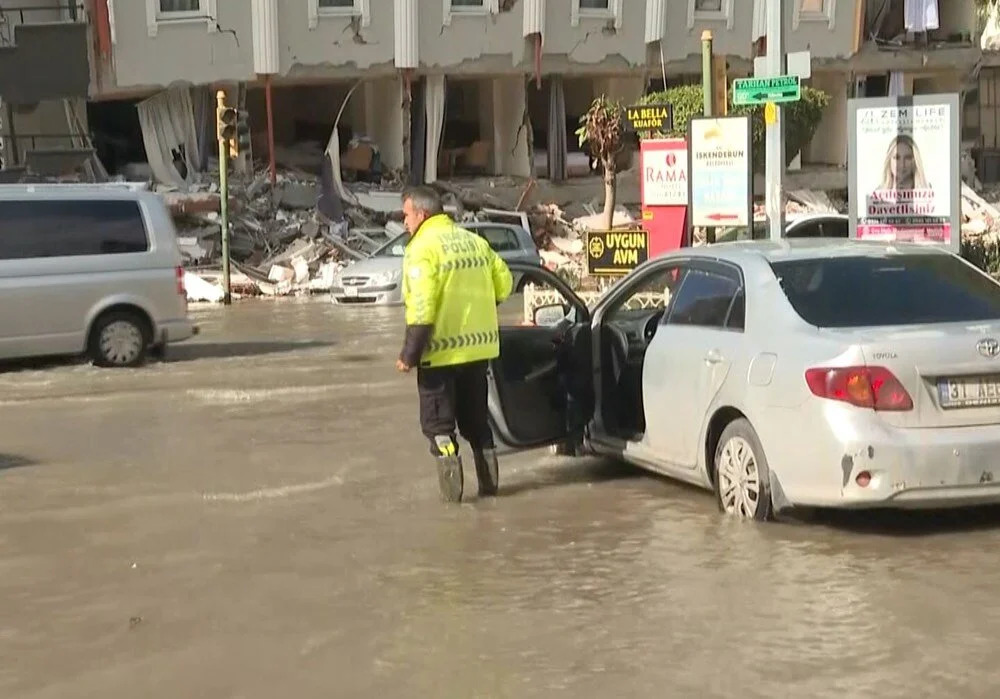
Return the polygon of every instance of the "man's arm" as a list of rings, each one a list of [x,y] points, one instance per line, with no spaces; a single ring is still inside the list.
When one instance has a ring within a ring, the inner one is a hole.
[[[403,347],[398,359],[407,367],[412,367],[418,364],[430,340],[437,312],[438,269],[436,261],[428,251],[414,251],[409,247],[404,255],[402,283],[405,306],[405,315],[406,329]]]
[[[497,303],[501,303],[507,299],[512,292],[513,282],[511,273],[505,261],[490,248],[490,252],[492,256],[491,269],[493,279],[496,301]]]

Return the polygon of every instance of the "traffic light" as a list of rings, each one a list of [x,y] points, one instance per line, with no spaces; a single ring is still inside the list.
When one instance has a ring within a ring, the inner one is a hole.
[[[237,109],[224,106],[217,106],[217,136],[220,141],[225,141],[230,142],[235,137],[237,128]]]
[[[230,157],[235,159],[239,156],[241,152],[249,152],[251,146],[249,116],[246,110],[236,110],[234,134],[229,142],[230,146]]]

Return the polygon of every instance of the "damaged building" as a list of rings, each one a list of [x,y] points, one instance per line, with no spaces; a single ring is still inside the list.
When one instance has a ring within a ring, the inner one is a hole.
[[[590,203],[602,190],[595,164],[573,134],[593,98],[604,94],[628,103],[655,89],[700,82],[702,31],[713,32],[715,53],[725,56],[728,80],[749,76],[766,48],[763,0],[189,0],[0,0],[0,89],[4,166],[75,177],[101,179],[103,169],[113,177],[154,182],[179,217],[195,217],[182,228],[195,240],[194,262],[217,254],[211,243],[218,208],[215,91],[224,89],[228,103],[249,111],[252,148],[235,162],[234,188],[250,204],[235,209],[234,255],[264,275],[289,244],[304,246],[297,234],[344,219],[363,236],[371,235],[397,206],[403,182],[462,183],[479,206],[514,209],[524,202],[524,182],[535,181],[534,200],[564,206]],[[974,0],[786,0],[786,51],[809,52],[809,84],[831,95],[817,138],[796,155],[789,178],[791,189],[843,190],[847,183],[846,101],[854,96],[914,95],[953,90],[963,95],[963,142],[981,177],[1000,179],[1000,97],[1000,37],[988,43]],[[637,203],[638,178],[620,177],[619,203]],[[619,165],[634,168],[637,153],[628,151]],[[59,150],[74,152],[69,162],[52,163]],[[334,190],[325,207],[319,192]],[[51,77],[34,82],[35,70]],[[72,50],[82,61],[65,60]]]
[[[254,161],[276,160],[318,174],[325,154],[336,158],[338,174],[346,181],[375,183],[397,180],[403,170],[414,181],[480,176],[537,177],[558,181],[593,175],[595,166],[572,135],[592,98],[604,93],[628,102],[655,88],[698,81],[702,30],[712,30],[716,53],[726,55],[729,79],[752,75],[754,58],[766,50],[763,0],[281,0],[1,0],[0,39],[7,51],[21,32],[23,47],[3,58],[11,76],[5,108],[4,140],[10,165],[23,162],[30,153],[66,147],[94,147],[108,172],[183,186],[208,167],[214,153],[214,93],[219,88],[250,111]],[[787,51],[810,51],[813,72],[807,82],[832,96],[820,138],[801,153],[800,164],[841,170],[846,163],[845,103],[850,97],[954,91],[967,95],[968,140],[996,145],[996,117],[982,113],[995,91],[997,61],[980,47],[981,22],[972,0],[787,0]],[[88,65],[87,89],[56,95],[19,94],[34,71],[15,70],[34,46],[41,57],[46,40],[60,41],[59,62],[48,59],[61,81],[78,80]],[[68,124],[58,113],[65,97],[75,97]],[[88,56],[86,63],[64,60],[67,46]],[[35,34],[76,33],[50,40]]]

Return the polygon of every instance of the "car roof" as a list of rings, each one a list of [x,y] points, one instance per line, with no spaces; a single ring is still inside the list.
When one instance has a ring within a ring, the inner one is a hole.
[[[675,254],[724,260],[738,264],[756,261],[775,262],[793,260],[804,260],[835,257],[881,257],[898,254],[929,254],[950,255],[950,251],[936,245],[913,243],[888,243],[880,241],[865,241],[837,238],[795,238],[776,241],[765,240],[728,242],[678,250]]]

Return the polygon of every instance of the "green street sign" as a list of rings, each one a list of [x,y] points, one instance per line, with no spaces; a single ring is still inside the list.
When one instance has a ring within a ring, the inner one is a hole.
[[[781,76],[766,78],[757,78],[737,79],[733,81],[733,104],[737,106],[750,105],[758,105],[770,102],[778,103],[798,101],[801,97],[800,77],[794,76]]]

